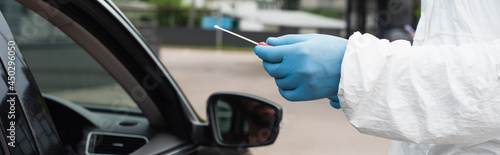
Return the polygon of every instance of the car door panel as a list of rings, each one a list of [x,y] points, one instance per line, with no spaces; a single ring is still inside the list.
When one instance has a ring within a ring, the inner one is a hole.
[[[135,102],[142,112],[135,115],[129,115],[125,119],[119,115],[120,111],[115,109],[95,108],[82,105],[78,109],[67,105],[77,105],[76,101],[66,101],[50,96],[42,96],[26,63],[19,50],[15,50],[16,60],[16,66],[18,70],[16,80],[21,83],[16,86],[18,94],[22,94],[19,99],[20,113],[26,110],[26,127],[34,131],[26,133],[31,134],[33,150],[41,154],[60,154],[65,153],[59,137],[66,143],[69,139],[78,139],[70,134],[61,134],[62,129],[60,124],[70,124],[65,122],[71,121],[71,117],[65,118],[59,118],[69,116],[81,119],[71,123],[79,127],[80,137],[76,142],[85,145],[82,152],[79,147],[76,152],[82,154],[87,152],[92,133],[101,133],[111,135],[122,135],[146,137],[149,142],[136,150],[135,154],[210,154],[216,152],[234,152],[229,154],[247,153],[246,147],[226,148],[213,144],[213,136],[207,124],[199,118],[175,82],[166,69],[154,55],[135,28],[110,0],[17,0],[26,7],[47,20],[63,32],[83,49],[83,53],[88,54],[106,70]],[[133,128],[120,126],[121,121],[134,120],[140,125]],[[8,65],[8,55],[1,53],[3,66]],[[104,127],[99,123],[106,119],[112,128]],[[8,72],[4,69],[4,82],[8,77]],[[0,94],[0,98],[8,99],[6,95]],[[33,66],[33,73],[38,78],[36,70]],[[32,59],[26,50],[26,57]],[[0,85],[3,89],[9,87],[6,85]],[[52,122],[56,122],[57,131]],[[50,106],[48,111],[45,101]],[[48,112],[49,110],[53,112],[52,117]]]

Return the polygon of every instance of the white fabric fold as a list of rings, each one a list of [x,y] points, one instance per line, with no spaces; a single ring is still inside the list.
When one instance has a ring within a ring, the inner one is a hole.
[[[350,36],[349,41],[342,65],[341,76],[338,96],[343,110],[350,123],[362,133],[405,142],[394,142],[391,149],[392,153],[398,154],[396,150],[405,150],[404,154],[451,154],[475,148],[485,151],[500,151],[500,144],[496,138],[500,136],[500,30],[498,26],[500,22],[500,1],[488,0],[481,1],[423,0],[422,5],[422,16],[418,26],[413,47],[408,41],[396,41],[392,42],[367,34],[357,32]]]

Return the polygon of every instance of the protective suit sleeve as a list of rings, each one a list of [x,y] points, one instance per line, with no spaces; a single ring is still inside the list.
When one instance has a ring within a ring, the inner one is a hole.
[[[395,140],[422,143],[461,144],[467,145],[474,144],[490,140],[500,136],[500,39],[493,40],[483,43],[471,43],[458,46],[452,45],[426,46],[411,46],[410,42],[401,40],[392,42],[381,40],[371,35],[357,32],[350,37],[342,63],[341,76],[338,95],[342,109],[350,123],[362,133],[378,136]]]

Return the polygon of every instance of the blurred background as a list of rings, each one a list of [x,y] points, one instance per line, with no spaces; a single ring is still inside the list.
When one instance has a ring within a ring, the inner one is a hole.
[[[236,39],[214,31],[213,25],[218,25],[223,28],[233,31],[258,41],[265,41],[266,37],[295,33],[319,33],[347,37],[355,31],[373,34],[380,38],[386,38],[390,40],[403,39],[411,41],[420,13],[420,0],[286,0],[112,0],[139,30],[152,47],[158,52],[159,45],[192,46],[210,46],[219,49],[226,47],[249,47],[254,46],[240,39]]]
[[[251,149],[251,154],[341,154],[348,155],[371,154],[369,155],[387,154],[391,141],[386,139],[362,134],[350,125],[341,110],[332,109],[327,99],[305,102],[290,102],[282,98],[272,78],[264,70],[260,60],[253,52],[253,44],[223,32],[214,30],[213,26],[216,25],[235,32],[258,42],[264,41],[269,37],[276,37],[287,34],[319,33],[333,35],[347,38],[354,32],[370,33],[378,37],[393,40],[402,39],[411,41],[420,15],[420,0],[415,0],[114,0],[114,2],[137,28],[173,76],[199,115],[206,120],[206,99],[213,93],[219,91],[232,91],[248,93],[269,99],[281,105],[284,110],[284,121],[282,129],[275,144]]]

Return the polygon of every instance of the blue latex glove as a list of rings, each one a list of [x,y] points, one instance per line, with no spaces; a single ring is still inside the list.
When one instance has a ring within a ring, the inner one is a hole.
[[[319,99],[324,98],[328,98],[333,101],[331,104],[336,108],[340,108],[338,101],[335,97],[337,95],[340,77],[341,64],[347,44],[347,40],[342,38],[327,35],[315,34],[304,34],[300,35],[287,35],[276,38],[268,38],[266,43],[274,46],[256,46],[254,50],[256,54],[263,60],[263,64],[265,69],[270,75],[276,79],[276,83],[282,96],[286,99],[292,101],[302,101]]]
[[[342,108],[341,107],[339,101],[338,96],[336,96],[328,98],[330,99],[330,105],[335,108],[338,109]]]

